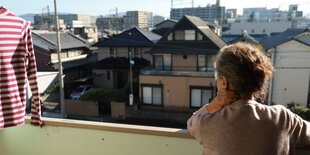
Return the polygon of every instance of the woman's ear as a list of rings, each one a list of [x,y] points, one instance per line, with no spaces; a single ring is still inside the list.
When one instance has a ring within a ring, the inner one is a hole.
[[[229,83],[226,77],[223,76],[219,76],[217,80],[217,83],[218,89],[222,89],[220,90],[225,89],[229,89]]]

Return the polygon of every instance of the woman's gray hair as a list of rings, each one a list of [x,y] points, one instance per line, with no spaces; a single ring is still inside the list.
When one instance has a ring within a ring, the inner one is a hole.
[[[226,77],[233,89],[240,94],[249,93],[254,93],[254,96],[263,100],[265,99],[266,89],[267,91],[268,80],[273,73],[274,68],[269,58],[263,53],[261,49],[252,45],[242,42],[238,42],[240,43],[233,44],[222,48],[215,58],[214,64],[219,76],[221,75]]]

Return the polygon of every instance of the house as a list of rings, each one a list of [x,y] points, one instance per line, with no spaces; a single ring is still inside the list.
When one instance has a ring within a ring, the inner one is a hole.
[[[242,41],[242,42],[246,42],[254,44],[260,44],[260,40],[261,41],[269,35],[264,34],[260,34],[250,35],[245,31],[241,34],[228,34],[220,36],[224,39],[223,40],[228,44],[231,44]]]
[[[146,53],[160,38],[160,36],[137,27],[134,27],[121,33],[100,41],[93,46],[98,47],[98,63],[94,64],[92,68],[93,73],[97,75],[103,75],[101,76],[97,76],[93,81],[94,85],[98,87],[111,88],[122,88],[129,83],[129,78],[130,64],[129,66],[130,58],[130,54],[132,60],[133,78],[138,78],[139,73],[141,69],[145,67],[150,66],[152,59],[151,55]]]
[[[61,52],[61,56],[63,68],[64,78],[64,83],[66,83],[65,88],[66,96],[71,90],[70,85],[81,78],[84,78],[92,74],[88,72],[86,67],[91,63],[97,61],[97,57],[92,51],[94,50],[89,43],[89,42],[69,32],[60,32]],[[58,57],[56,49],[57,45],[56,44],[56,33],[48,31],[38,31],[34,30],[32,34],[34,48],[36,57],[37,69],[39,72],[43,72],[58,71]]]
[[[310,100],[310,90],[309,92],[310,84],[310,33],[309,29],[289,29],[281,33],[262,40],[262,44],[266,50],[270,55],[276,70],[274,76],[270,81],[269,104],[280,104],[285,105],[293,103],[305,106],[309,106]]]
[[[152,69],[146,69],[142,71],[139,77],[140,93],[140,109],[167,109],[181,111],[190,111],[199,108],[210,101],[214,96],[216,92],[214,77],[213,57],[218,53],[219,49],[226,45],[225,43],[208,23],[204,22],[200,18],[186,15],[167,33],[152,47],[149,53],[151,53],[153,57]]]
[[[152,32],[161,36],[165,35],[166,33],[170,31],[170,30],[177,22],[176,20],[168,19],[166,20],[165,20],[155,25],[155,27],[152,31]]]

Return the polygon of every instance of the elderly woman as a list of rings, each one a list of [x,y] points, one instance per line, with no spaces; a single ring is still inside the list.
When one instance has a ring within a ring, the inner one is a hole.
[[[269,106],[256,102],[259,97],[261,100],[266,90],[266,85],[274,70],[269,58],[261,51],[255,47],[245,43],[237,43],[223,48],[218,54],[215,59],[215,67],[216,71],[215,75],[218,92],[216,97],[208,104],[204,106],[196,112],[193,115],[187,122],[187,127],[189,131],[203,146],[203,151],[205,155],[211,155],[215,154],[224,155],[282,155],[294,154],[295,147],[301,147],[310,144],[310,124],[281,105]]]

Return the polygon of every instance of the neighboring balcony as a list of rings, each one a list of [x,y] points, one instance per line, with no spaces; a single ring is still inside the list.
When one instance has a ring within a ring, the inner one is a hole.
[[[29,119],[27,116],[27,123],[22,126],[9,128],[0,130],[0,154],[3,155],[202,155],[202,148],[200,144],[189,135],[186,130],[182,129],[167,128],[144,126],[130,125],[110,123],[84,121],[63,119],[44,118],[46,126],[42,128],[30,126],[29,123]],[[309,155],[310,151],[305,149],[306,150],[297,150],[297,155]],[[224,145],[222,149],[226,149]]]

